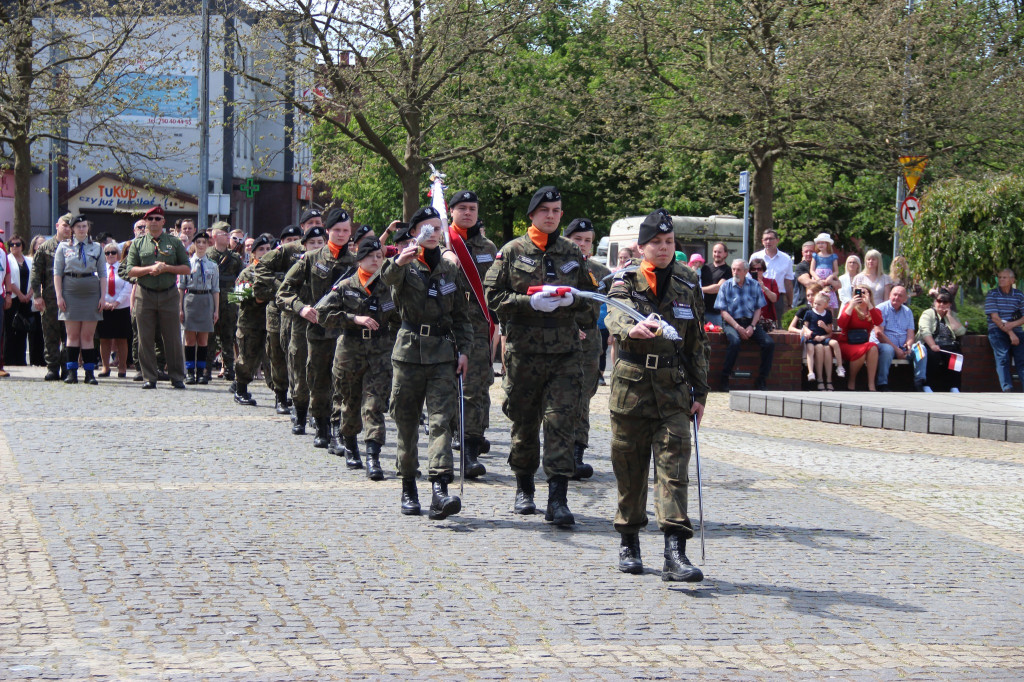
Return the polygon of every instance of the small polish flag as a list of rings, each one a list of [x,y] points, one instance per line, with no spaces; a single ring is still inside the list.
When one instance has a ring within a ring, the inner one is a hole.
[[[963,355],[955,353],[950,353],[950,359],[948,365],[948,369],[958,372],[962,371],[963,361]]]

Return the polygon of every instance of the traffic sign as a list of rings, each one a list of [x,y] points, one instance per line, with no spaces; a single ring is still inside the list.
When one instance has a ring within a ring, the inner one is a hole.
[[[902,203],[900,207],[900,216],[901,220],[904,225],[912,225],[914,222],[920,210],[920,202],[918,198],[914,196],[908,196]]]
[[[739,195],[747,195],[749,191],[749,171],[741,171],[739,178]]]
[[[908,189],[908,193],[913,193],[919,181],[923,175],[924,170],[928,162],[928,156],[905,156],[899,158],[900,163],[903,167],[905,181]]]

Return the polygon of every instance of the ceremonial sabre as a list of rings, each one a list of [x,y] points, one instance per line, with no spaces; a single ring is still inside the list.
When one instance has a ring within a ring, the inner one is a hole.
[[[606,295],[596,292],[578,290],[573,287],[549,285],[541,285],[528,287],[527,296],[540,292],[546,293],[550,296],[560,297],[566,294],[589,299],[604,303],[625,313],[638,322],[653,321],[660,324],[660,333],[667,339],[673,341],[681,340],[675,329],[658,315],[645,316],[624,302],[611,298]]]
[[[465,472],[466,466],[466,449],[464,419],[465,412],[464,409],[464,390],[463,375],[459,373],[458,378],[459,404],[459,421],[460,443],[460,496],[464,495]]]
[[[698,503],[700,527],[700,535],[702,558],[702,563],[705,563],[705,548],[704,525],[702,494],[701,464],[700,459],[698,433],[698,423],[697,414],[693,415],[694,431],[694,450],[696,461],[696,467],[698,498]],[[691,387],[691,405],[693,395]]]

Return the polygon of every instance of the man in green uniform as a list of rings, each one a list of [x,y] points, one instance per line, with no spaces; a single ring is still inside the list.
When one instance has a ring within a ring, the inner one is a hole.
[[[60,217],[55,226],[55,235],[44,242],[34,254],[30,282],[34,297],[33,303],[36,310],[40,310],[44,345],[44,358],[48,369],[44,381],[55,381],[61,379],[61,370],[64,365],[61,361],[61,347],[64,337],[64,324],[57,318],[59,313],[54,285],[54,262],[56,249],[62,242],[70,240],[72,235],[71,222],[73,216],[69,213]]]
[[[215,323],[214,332],[210,339],[219,346],[225,380],[234,381],[234,343],[238,312],[238,306],[228,301],[228,295],[234,287],[237,278],[244,266],[240,257],[230,249],[229,233],[230,225],[223,221],[217,221],[210,230],[214,247],[206,253],[218,266],[220,290],[219,316]],[[217,349],[211,347],[211,358]],[[207,375],[212,371],[207,365]]]
[[[466,295],[468,311],[474,331],[472,343],[465,349],[469,364],[464,386],[465,443],[460,445],[465,449],[467,478],[476,478],[486,473],[486,468],[478,459],[479,454],[490,447],[484,447],[484,436],[489,423],[490,399],[489,391],[494,380],[490,352],[490,329],[489,314],[486,310],[486,300],[478,301],[469,278],[471,275],[481,287],[487,271],[494,263],[497,250],[494,244],[484,236],[478,223],[479,201],[475,192],[463,190],[453,194],[448,202],[452,218],[452,227],[465,244],[475,272],[463,270],[460,277],[460,285]],[[458,258],[453,251],[446,251],[444,256],[459,266]],[[453,433],[457,433],[457,419],[453,424]]]
[[[132,242],[123,266],[127,276],[136,279],[134,297],[139,333],[139,357],[145,381],[143,389],[155,389],[158,376],[155,340],[158,331],[163,340],[167,364],[167,370],[172,386],[177,389],[184,389],[185,370],[179,318],[180,298],[176,286],[176,276],[191,274],[191,267],[188,255],[180,240],[164,231],[165,216],[162,207],[157,206],[146,212],[147,233]]]
[[[306,330],[307,348],[306,378],[310,394],[309,410],[316,421],[316,434],[313,447],[328,448],[331,438],[332,370],[339,331],[325,328],[319,324],[319,314],[314,306],[328,293],[336,282],[354,270],[354,256],[347,249],[351,233],[351,218],[344,209],[336,208],[329,212],[325,223],[328,240],[326,245],[319,249],[305,254],[288,272],[277,295],[278,306],[303,318],[309,323]]]
[[[239,313],[236,328],[236,338],[239,351],[234,368],[235,376],[235,385],[234,401],[243,405],[256,406],[256,401],[248,391],[248,387],[263,361],[266,339],[266,309],[267,301],[251,296],[239,304]],[[240,290],[249,289],[254,291],[255,271],[259,261],[272,250],[272,244],[266,236],[259,236],[254,242],[251,254],[252,262],[244,268],[236,279],[235,287]]]
[[[343,280],[317,305],[320,323],[324,328],[341,328],[333,366],[335,405],[341,409],[339,433],[344,442],[349,468],[361,468],[358,447],[358,436],[366,423],[367,477],[376,481],[383,480],[384,474],[379,459],[386,432],[383,414],[387,411],[393,373],[391,357],[400,320],[388,286],[382,283],[377,275],[384,261],[384,252],[380,241],[374,237],[362,240],[356,255],[357,272]]]
[[[279,306],[281,310],[282,328],[282,343],[286,337],[289,341],[287,350],[289,386],[292,398],[294,415],[292,430],[293,435],[304,435],[307,421],[310,395],[307,377],[308,345],[307,341],[308,321],[295,315],[291,310]],[[304,248],[304,255],[322,248],[326,242],[324,227],[314,226],[306,231],[300,241]],[[304,284],[300,296],[307,301],[310,296],[308,284]],[[290,332],[286,335],[284,331],[286,326]]]
[[[419,417],[425,403],[428,417],[429,436],[428,455],[432,497],[429,515],[431,519],[443,519],[461,511],[461,499],[447,491],[454,474],[450,424],[457,408],[456,375],[465,376],[468,360],[463,350],[472,342],[472,328],[467,312],[467,302],[458,284],[459,268],[441,257],[441,216],[433,207],[422,207],[410,219],[410,234],[417,239],[384,264],[380,280],[389,287],[402,322],[392,356],[394,370],[391,399],[391,413],[396,425],[398,470],[403,486],[401,512],[407,516],[421,513],[415,478],[419,475],[418,443]]]
[[[597,323],[600,312],[601,304],[593,301],[590,306],[580,311],[578,321],[583,336],[582,343],[581,363],[583,379],[579,415],[575,432],[574,457],[576,470],[572,480],[589,479],[593,474],[593,467],[583,461],[584,452],[589,445],[590,415],[590,403],[597,390],[600,373],[600,359],[605,350],[603,340]],[[609,269],[591,258],[595,233],[593,221],[583,218],[577,218],[570,223],[564,235],[579,247],[584,256],[591,283],[599,292],[604,293],[604,278],[610,274]]]
[[[656,517],[665,539],[663,580],[698,582],[704,578],[702,572],[691,564],[685,554],[686,540],[694,535],[687,511],[687,491],[690,454],[690,417],[700,423],[708,390],[709,343],[703,329],[703,301],[698,274],[683,263],[674,262],[674,236],[671,217],[661,211],[650,214],[640,226],[638,241],[644,259],[639,266],[630,266],[615,275],[608,294],[649,318],[641,323],[616,308],[610,306],[606,324],[618,343],[617,361],[612,372],[610,403],[612,433],[611,459],[618,486],[618,508],[614,525],[621,536],[619,569],[626,573],[643,573],[638,532],[647,525],[646,506],[649,468],[653,449],[655,468]]]
[[[558,234],[562,214],[561,195],[555,187],[542,187],[531,199],[527,213],[532,223],[526,234],[503,245],[485,279],[488,304],[502,320],[506,335],[505,356],[506,374],[503,384],[506,396],[502,409],[512,422],[509,463],[518,480],[514,511],[519,514],[534,514],[534,474],[541,462],[540,429],[543,422],[545,441],[543,465],[549,486],[545,520],[564,527],[576,523],[567,503],[567,484],[576,469],[573,457],[574,435],[582,389],[580,331],[575,316],[592,304],[586,299],[544,291],[528,294],[530,287],[545,285],[594,290],[582,253],[576,245]]]
[[[280,246],[261,258],[256,268],[254,286],[257,298],[268,302],[266,308],[267,321],[266,354],[270,367],[270,371],[265,378],[269,388],[274,391],[276,399],[275,409],[278,414],[289,414],[287,360],[286,349],[281,345],[282,313],[276,301],[277,291],[288,270],[301,259],[304,250],[300,241],[303,232],[296,226],[290,225],[283,230],[280,236]]]

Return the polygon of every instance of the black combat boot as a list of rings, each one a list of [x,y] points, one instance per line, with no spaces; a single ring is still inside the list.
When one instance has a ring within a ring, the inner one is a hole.
[[[95,377],[94,370],[86,369],[84,373],[84,383],[88,385],[98,385],[98,381]]]
[[[475,479],[486,474],[486,467],[478,461],[479,443],[480,439],[466,437],[465,452],[466,478]]]
[[[429,518],[433,520],[442,520],[452,515],[458,514],[461,509],[461,499],[457,496],[448,494],[449,475],[442,475],[431,479],[432,487],[432,498],[429,513]]]
[[[619,552],[619,562],[618,567],[621,572],[632,574],[643,574],[643,567],[641,557],[640,541],[638,533],[622,533]]]
[[[366,473],[369,480],[378,481],[385,479],[384,473],[379,461],[381,448],[381,444],[372,440],[367,440],[365,443],[367,454],[367,464]]]
[[[280,415],[285,415],[290,413],[287,397],[287,391],[277,391],[276,393],[275,412]]]
[[[402,483],[401,512],[404,515],[420,515],[421,511],[416,484],[415,478],[403,478]]]
[[[479,450],[479,454],[485,454],[489,453],[491,445],[490,441],[483,436],[480,440]]]
[[[236,389],[234,393],[234,398],[235,402],[241,405],[256,406],[256,401],[247,390],[247,384],[236,383]]]
[[[665,531],[665,546],[664,555],[665,561],[662,573],[662,581],[700,582],[703,580],[703,574],[700,569],[694,567],[685,555],[685,548],[686,540],[676,530]]]
[[[328,449],[329,454],[345,457],[346,455],[346,449],[342,443],[342,439],[339,434],[340,428],[340,423],[332,423],[331,428],[331,440]]]
[[[574,450],[575,470],[572,480],[577,481],[590,478],[594,472],[593,467],[583,461],[583,456],[586,446],[576,441]]]
[[[64,384],[77,384],[79,381],[78,377],[78,373],[77,362],[73,368],[66,368],[66,375],[64,379]]]
[[[457,451],[461,451],[462,445],[461,440],[457,431],[454,431],[452,437],[451,446],[453,450]]]
[[[351,436],[344,436],[345,451],[347,451],[346,458],[346,465],[351,469],[362,469],[363,467],[358,447],[358,434]]]
[[[514,506],[514,513],[522,515],[530,515],[536,513],[536,506],[534,501],[535,489],[534,476],[531,474],[516,474],[517,488]]]
[[[555,475],[549,481],[549,491],[547,508],[544,520],[560,527],[567,527],[575,524],[575,519],[567,505],[568,476]]]
[[[296,407],[291,432],[294,435],[306,435],[306,426],[308,414],[308,408]]]
[[[313,443],[315,448],[326,448],[329,446],[331,439],[331,427],[329,419],[321,419],[317,418],[316,432]]]
[[[224,372],[224,379],[229,382],[233,382],[235,379],[235,373],[233,367],[227,367]]]

